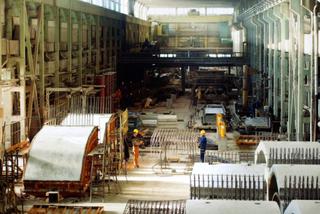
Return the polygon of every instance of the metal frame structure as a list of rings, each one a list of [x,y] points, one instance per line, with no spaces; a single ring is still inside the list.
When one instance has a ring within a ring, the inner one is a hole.
[[[318,58],[319,54],[318,45],[318,16],[319,2],[315,1],[285,0],[269,0],[265,1],[253,0],[249,1],[241,0],[238,12],[237,21],[242,23],[249,49],[250,67],[256,71],[255,77],[258,81],[257,92],[253,94],[259,97],[259,89],[265,93],[261,100],[270,107],[272,107],[272,112],[276,119],[280,121],[280,132],[287,134],[289,140],[306,140],[315,141],[316,137],[316,127],[318,119],[317,113],[318,81]],[[312,40],[307,42],[313,46],[309,47],[304,45],[307,38]],[[259,82],[260,77],[268,83]],[[307,51],[306,48],[312,49]]]

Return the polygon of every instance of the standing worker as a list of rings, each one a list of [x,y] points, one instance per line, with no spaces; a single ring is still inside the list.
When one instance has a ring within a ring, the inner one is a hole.
[[[134,160],[134,166],[138,168],[139,168],[139,159],[138,161],[139,157],[139,146],[143,144],[143,137],[140,133],[139,135],[139,131],[138,129],[134,129],[133,133],[132,142],[133,146]]]
[[[201,136],[199,140],[200,155],[200,159],[202,163],[204,162],[206,149],[207,143],[207,139],[205,135],[205,133],[206,135],[205,130],[201,130],[200,132],[200,136]]]

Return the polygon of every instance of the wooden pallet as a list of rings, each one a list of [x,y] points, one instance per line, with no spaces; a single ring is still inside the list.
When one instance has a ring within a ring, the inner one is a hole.
[[[53,205],[34,205],[28,212],[28,214],[48,214],[46,213],[55,214],[80,214],[101,214],[104,212],[104,208],[103,207],[95,206],[90,207],[88,206],[73,206]]]

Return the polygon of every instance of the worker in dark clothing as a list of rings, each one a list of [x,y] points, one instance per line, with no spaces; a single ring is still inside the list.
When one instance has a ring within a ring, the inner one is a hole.
[[[201,136],[199,140],[200,156],[201,163],[202,162],[204,162],[206,149],[207,143],[207,139],[205,135],[206,134],[204,130],[201,130],[200,133]]]
[[[124,136],[124,141],[123,139],[124,147],[124,159],[126,163],[127,163],[130,157],[129,147],[129,143],[127,137],[128,136]]]

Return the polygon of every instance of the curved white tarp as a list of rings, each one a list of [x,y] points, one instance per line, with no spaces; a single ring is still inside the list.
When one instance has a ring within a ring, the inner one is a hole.
[[[79,127],[57,126],[44,126],[32,140],[28,161],[25,173],[24,180],[35,181],[80,181],[83,162],[86,146],[89,138],[94,129],[94,126]]]
[[[112,116],[112,114],[73,114],[71,113],[67,115],[67,117],[62,121],[61,125],[64,126],[98,126],[99,128],[99,133],[98,135],[99,143],[103,143],[104,138],[107,124],[110,120]]]

